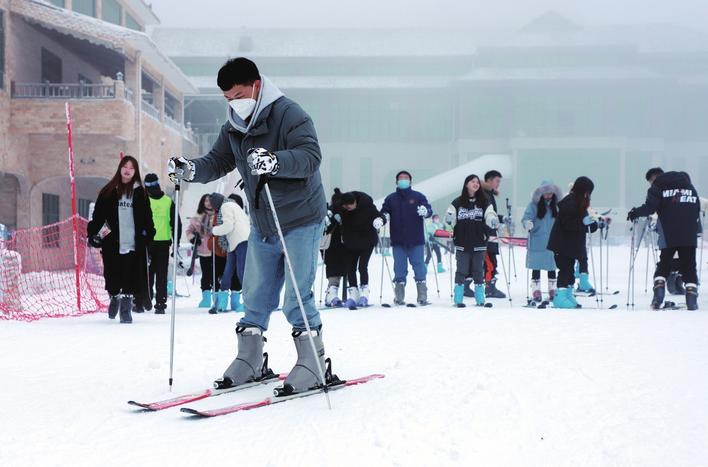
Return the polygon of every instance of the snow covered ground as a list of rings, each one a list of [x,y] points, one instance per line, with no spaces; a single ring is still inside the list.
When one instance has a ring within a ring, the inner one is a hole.
[[[420,308],[324,311],[326,349],[340,378],[385,372],[386,379],[332,393],[333,411],[320,396],[212,419],[192,420],[174,408],[155,413],[141,413],[126,404],[129,399],[154,400],[168,397],[169,353],[169,315],[137,314],[132,325],[121,325],[102,314],[25,323],[0,321],[0,466],[194,465],[301,466],[430,466],[451,465],[520,466],[694,466],[708,463],[708,299],[700,297],[701,311],[648,311],[644,287],[644,255],[640,255],[634,311],[625,308],[628,252],[620,247],[612,249],[611,285],[623,293],[605,298],[605,305],[620,304],[619,310],[596,310],[594,299],[580,299],[587,307],[579,311],[522,309],[525,296],[524,249],[516,248],[518,279],[513,287],[513,307],[505,300],[496,300],[494,309],[456,309],[449,306],[449,275],[440,276],[441,299],[437,297],[434,274],[428,276],[433,306]],[[215,316],[194,308],[199,290],[190,285],[192,297],[178,300],[174,395],[207,387],[232,359],[235,351],[234,312]],[[287,371],[294,362],[294,350],[283,314],[274,313],[266,347],[275,371]],[[273,386],[256,388],[190,404],[195,407],[216,407],[265,397]],[[381,257],[374,256],[371,267],[372,301],[378,304]],[[386,282],[384,300],[390,300],[391,291]],[[186,293],[185,282],[180,278],[178,289]]]

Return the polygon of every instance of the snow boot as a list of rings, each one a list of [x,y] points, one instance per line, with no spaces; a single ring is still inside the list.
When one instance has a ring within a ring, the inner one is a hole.
[[[361,285],[359,289],[359,299],[357,305],[357,306],[361,307],[365,307],[368,306],[368,302],[369,294],[370,293],[368,285]]]
[[[282,395],[287,395],[305,391],[320,386],[321,384],[320,374],[310,341],[310,337],[307,331],[293,330],[292,335],[295,345],[297,353],[297,362],[286,378],[282,390],[278,391]],[[321,334],[321,330],[312,330],[310,334],[314,341],[315,347],[322,371],[325,372],[325,352]]]
[[[651,309],[656,310],[660,310],[661,306],[664,301],[666,288],[666,281],[664,277],[658,276],[654,278],[653,293],[653,297],[651,303]]]
[[[572,304],[574,309],[575,308],[582,308],[582,306],[577,302],[572,285],[568,287],[566,297]]]
[[[166,307],[166,303],[156,303],[154,309],[155,309],[154,313],[157,314],[165,314]]]
[[[211,307],[212,297],[212,292],[209,290],[203,290],[202,293],[202,298],[198,305],[198,308],[209,308]]]
[[[454,304],[459,305],[463,304],[464,292],[464,284],[456,284],[454,287]]]
[[[681,274],[677,272],[671,272],[668,279],[666,281],[667,289],[671,295],[685,295],[686,291],[684,285]]]
[[[532,293],[532,300],[535,302],[542,302],[541,282],[537,279],[535,279],[531,281]]]
[[[358,287],[354,286],[347,287],[347,299],[345,305],[347,307],[356,307],[358,303],[359,299],[359,292]]]
[[[486,298],[496,298],[500,299],[507,298],[505,294],[496,288],[496,283],[497,279],[493,278],[489,283],[488,281],[485,291]]]
[[[556,293],[557,280],[555,279],[550,279],[549,277],[548,282],[548,286],[549,290],[548,295],[549,295],[549,299],[551,302],[554,298]]]
[[[230,311],[241,312],[245,311],[244,306],[240,299],[241,295],[241,291],[231,291],[230,302]]]
[[[685,287],[686,293],[686,306],[688,310],[693,311],[698,310],[698,302],[697,304],[698,292],[697,285],[692,283],[688,283]]]
[[[470,278],[466,278],[464,284],[464,296],[467,297],[474,298],[475,296],[475,291],[473,285],[473,280]]]
[[[553,301],[554,308],[565,309],[574,309],[576,308],[573,302],[570,298],[570,295],[572,295],[572,289],[568,288],[559,288],[556,290],[556,294]]]
[[[223,378],[217,379],[214,383],[214,387],[218,389],[222,389],[262,379],[270,371],[267,367],[267,359],[263,352],[263,346],[266,339],[259,327],[246,327],[237,325],[236,329],[238,353],[236,357],[223,374]]]
[[[577,290],[580,292],[591,293],[595,290],[589,280],[589,273],[580,273],[579,282]]]
[[[475,284],[475,300],[477,305],[480,306],[484,306],[485,304],[486,293],[484,284]]]
[[[119,293],[115,295],[111,295],[108,310],[108,315],[109,319],[115,319],[118,313],[122,296]]]
[[[144,302],[143,307],[145,311],[151,311],[153,308],[152,300],[149,296],[145,298]]]
[[[145,311],[142,299],[137,297],[138,296],[134,296],[133,299],[132,308],[132,312],[135,313],[144,313]]]
[[[443,264],[444,263],[441,262],[437,263],[437,273],[444,273],[447,271],[444,268]]]
[[[228,311],[228,307],[229,293],[228,291],[216,291],[215,303],[213,307],[209,311],[210,315],[211,314],[219,313]]]
[[[325,296],[325,306],[330,307],[337,307],[341,305],[341,300],[338,294],[339,287],[335,285],[330,285],[327,289]]]
[[[405,288],[406,282],[396,282],[394,288],[394,296],[395,294],[394,303],[397,305],[405,305]]]
[[[430,303],[427,300],[427,286],[426,281],[416,281],[417,297],[417,303],[420,305],[426,305]]]
[[[119,308],[120,318],[120,323],[128,324],[132,322],[131,307],[132,309],[133,296],[124,294],[121,299]]]

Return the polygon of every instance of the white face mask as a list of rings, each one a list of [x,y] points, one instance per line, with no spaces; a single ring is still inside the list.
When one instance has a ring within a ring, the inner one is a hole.
[[[233,110],[241,119],[245,121],[253,112],[257,103],[253,96],[255,92],[255,85],[254,85],[251,98],[234,99],[229,101],[229,105]]]

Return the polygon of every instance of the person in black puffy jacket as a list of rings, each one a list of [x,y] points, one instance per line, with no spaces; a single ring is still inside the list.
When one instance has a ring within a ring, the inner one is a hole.
[[[671,271],[671,265],[674,254],[678,252],[681,274],[685,282],[687,310],[697,310],[697,285],[696,258],[697,236],[700,231],[700,200],[698,194],[689,177],[685,172],[658,173],[648,191],[645,203],[641,206],[631,209],[628,214],[628,220],[634,221],[638,218],[657,213],[665,242],[664,248],[661,249],[660,260],[654,275],[654,297],[650,306],[655,309],[659,309],[664,300],[666,280]]]
[[[574,265],[576,260],[586,257],[586,234],[598,230],[598,222],[589,216],[588,211],[594,184],[588,177],[580,176],[574,183],[570,193],[562,199],[558,205],[558,214],[552,227],[547,248],[554,252],[555,262],[559,269],[558,280],[558,288],[553,301],[555,308],[576,308],[578,305],[573,295],[574,271]]]
[[[101,248],[104,267],[105,288],[110,297],[108,313],[110,319],[114,319],[120,310],[120,323],[132,323],[131,311],[134,294],[149,296],[147,272],[147,248],[155,234],[151,209],[146,193],[142,185],[138,162],[131,156],[127,155],[122,158],[114,175],[99,193],[91,220],[87,226],[87,235],[92,246]]]
[[[368,264],[374,248],[378,242],[378,235],[377,231],[385,222],[385,218],[374,205],[373,200],[368,194],[357,191],[343,193],[341,198],[342,212],[341,211],[343,245],[350,251],[350,264],[347,272],[348,282],[348,306],[368,306],[369,284]],[[357,268],[360,276],[360,282],[357,281]]]

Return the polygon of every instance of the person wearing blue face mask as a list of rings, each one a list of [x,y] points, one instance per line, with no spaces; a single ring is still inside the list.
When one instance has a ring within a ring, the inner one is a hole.
[[[409,261],[413,269],[417,292],[417,304],[422,305],[428,304],[427,298],[426,267],[424,261],[424,247],[425,243],[424,228],[424,219],[432,216],[432,208],[425,196],[421,193],[411,189],[412,175],[403,169],[396,176],[396,191],[385,198],[381,211],[390,218],[391,245],[393,249],[394,263],[395,305],[405,305],[405,287]]]

